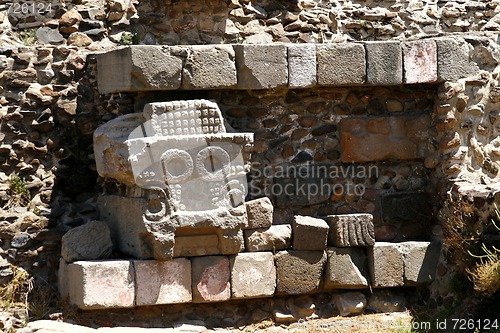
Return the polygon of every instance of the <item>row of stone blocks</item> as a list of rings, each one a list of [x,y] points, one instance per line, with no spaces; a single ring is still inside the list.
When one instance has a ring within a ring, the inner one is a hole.
[[[192,89],[243,89],[302,88],[317,86],[356,85],[366,84],[375,85],[391,85],[439,82],[458,79],[470,75],[478,70],[477,65],[471,61],[469,53],[470,46],[463,39],[437,38],[411,42],[399,42],[395,41],[331,44],[279,44],[241,45],[151,46],[132,46],[97,55],[98,75],[98,85],[100,93],[127,92],[151,90]]]
[[[410,286],[429,282],[433,279],[440,251],[438,245],[427,242],[383,243],[376,242],[372,247],[327,248],[327,251],[311,251],[289,250],[276,252],[250,252],[229,256],[210,256],[189,258],[177,258],[167,261],[145,260],[123,260],[81,261],[70,263],[61,260],[59,275],[59,284],[61,295],[69,298],[70,302],[83,309],[95,309],[195,302],[216,302],[237,299],[268,297],[276,295],[293,295],[313,293],[321,290],[328,291],[339,289],[357,289],[385,287]]]

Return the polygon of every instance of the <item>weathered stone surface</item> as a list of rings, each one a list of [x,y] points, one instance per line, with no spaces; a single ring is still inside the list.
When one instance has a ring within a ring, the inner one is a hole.
[[[243,89],[266,89],[287,86],[288,80],[287,49],[286,45],[278,45],[235,45],[234,47],[236,54],[236,63],[238,74],[238,88]]]
[[[182,85],[184,89],[202,89],[225,88],[230,88],[236,86],[237,82],[237,78],[235,62],[235,53],[233,48],[228,45],[207,46],[201,45],[189,46],[188,54],[183,71],[183,80]]]
[[[88,46],[92,44],[93,40],[85,34],[80,32],[74,32],[68,37],[67,41],[69,45],[71,45],[79,47],[84,47]]]
[[[276,293],[281,295],[286,294],[292,295],[308,293],[316,291],[319,287],[324,265],[326,262],[327,256],[324,251],[303,251],[289,250],[278,252],[275,256],[275,260],[277,275],[277,282]]]
[[[201,325],[184,324],[180,325],[176,325],[172,328],[151,328],[129,327],[124,327],[120,326],[116,327],[100,327],[96,329],[84,326],[77,325],[65,322],[61,322],[53,320],[39,320],[37,321],[33,321],[28,323],[25,328],[17,330],[18,333],[64,333],[62,332],[69,333],[206,333],[208,332],[207,328]]]
[[[196,257],[192,259],[192,282],[193,302],[197,303],[204,302],[224,301],[229,299],[231,295],[230,270],[229,259],[224,256],[207,256],[205,257]]]
[[[368,248],[368,253],[369,265],[371,272],[371,281],[373,287],[389,287],[402,286],[404,283],[404,255],[398,243],[394,243],[376,242],[373,247]]]
[[[241,253],[231,258],[231,280],[232,298],[249,298],[273,296],[276,288],[276,269],[274,263],[274,258],[272,252],[261,252],[257,253]]]
[[[316,76],[316,48],[314,44],[291,44],[287,46],[288,50],[288,62],[289,76],[288,83],[289,87],[298,88],[308,87],[316,85],[317,81]]]
[[[292,233],[292,229],[291,225],[273,225],[266,229],[259,229],[245,230],[244,233],[246,250],[251,252],[262,251],[268,251],[283,250],[289,248],[291,245]]]
[[[392,312],[397,312],[404,311],[406,304],[405,297],[394,293],[388,290],[377,290],[369,297],[368,308],[377,312],[383,313]]]
[[[437,52],[436,43],[432,40],[424,40],[405,43],[402,44],[403,51],[404,73],[405,83],[409,84],[416,83],[431,83],[437,81]]]
[[[273,213],[274,209],[272,203],[268,197],[261,197],[263,198],[256,199],[249,201],[245,202],[246,209],[247,213],[248,223],[248,228],[250,229],[267,228],[271,226],[273,221]]]
[[[195,256],[212,255],[216,255],[220,253],[219,248],[219,237],[216,231],[211,229],[212,233],[207,233],[207,231],[202,232],[198,233],[193,233],[185,235],[176,235],[175,239],[174,252],[174,257],[188,257]]]
[[[381,198],[381,213],[384,223],[396,225],[401,224],[405,225],[414,224],[428,225],[433,217],[431,198],[427,194],[420,192],[403,192],[384,195]]]
[[[370,214],[347,214],[343,215],[329,215],[326,219],[330,228],[328,238],[328,244],[338,247],[365,246],[372,246],[375,242],[374,228],[373,221],[373,216]]]
[[[363,248],[327,248],[328,259],[326,264],[324,288],[329,289],[353,289],[368,288],[368,280],[367,257]]]
[[[110,260],[106,261],[81,261],[67,265],[65,278],[68,282],[68,291],[70,303],[75,305],[82,309],[98,309],[128,307],[133,307],[135,303],[135,297],[134,272],[132,263],[130,261],[118,260]]]
[[[166,261],[134,261],[134,265],[136,286],[136,305],[144,305],[167,304],[191,302],[192,298],[191,283],[191,262],[187,259],[179,258]]]
[[[322,250],[326,249],[329,227],[327,223],[324,220],[307,216],[295,216],[292,224],[293,232],[293,250]]]
[[[97,200],[97,204],[101,219],[106,222],[111,232],[111,236],[115,245],[121,251],[136,258],[145,259],[153,258],[153,254],[151,249],[140,235],[148,234],[143,222],[143,214],[147,204],[145,199],[141,198],[129,198],[111,195],[109,196],[99,196]]]
[[[103,94],[115,92],[175,89],[179,88],[181,84],[181,76],[184,51],[177,47],[153,46],[139,45],[141,46],[132,46],[97,55],[97,77],[99,92]]]
[[[366,82],[369,84],[388,85],[397,84],[402,84],[403,76],[402,50],[399,42],[391,42],[386,41],[382,42],[366,42],[365,44],[367,61],[367,75]]]
[[[469,50],[469,46],[467,42],[460,38],[439,38],[435,40],[437,47],[437,58],[438,62],[437,71],[439,81],[454,81],[477,73],[479,69],[475,63],[470,60]]]
[[[276,206],[282,208],[294,206],[307,206],[314,205],[325,202],[331,197],[331,188],[329,180],[321,174],[308,173],[310,174],[303,176],[275,177],[273,180],[274,184],[281,189],[287,189],[286,191],[282,191],[275,196],[274,202]]]
[[[92,221],[80,226],[79,226],[67,232],[62,239],[61,256],[68,262],[83,260],[108,259],[112,252],[113,246],[110,235],[110,231],[105,222],[99,221]]]
[[[349,292],[347,293],[337,294],[333,296],[334,302],[341,316],[345,316],[354,315],[362,313],[367,304],[366,297],[362,293],[358,292]]]
[[[37,41],[42,44],[59,44],[63,42],[65,38],[61,35],[57,29],[52,29],[49,27],[41,27],[37,29],[36,34]]]
[[[144,114],[128,114],[116,118],[102,125],[95,130],[93,138],[95,158],[97,171],[102,177],[106,177],[113,178],[127,185],[131,186],[135,185],[134,174],[133,176],[132,167],[129,161],[129,150],[126,141],[133,130],[145,122]]]
[[[39,320],[37,321],[29,322],[25,328],[18,330],[18,332],[27,333],[37,332],[46,333],[59,333],[63,332],[86,333],[96,333],[97,330],[89,327],[83,326],[78,325],[65,322],[61,322],[53,320]]]
[[[363,84],[365,81],[366,72],[365,49],[362,44],[348,43],[344,44],[317,44],[317,76],[319,85],[344,85]]]
[[[400,245],[404,254],[404,273],[405,285],[413,285],[417,284],[428,283],[434,280],[440,255],[440,248],[439,244],[427,242],[417,242],[411,241],[409,242],[400,243]]]
[[[430,116],[425,115],[412,115],[370,118],[371,119],[353,118],[348,118],[342,119],[340,124],[341,134],[341,157],[343,162],[359,162],[378,161],[390,159],[399,159],[404,160],[422,158],[426,156],[427,146],[428,130],[430,126]]]

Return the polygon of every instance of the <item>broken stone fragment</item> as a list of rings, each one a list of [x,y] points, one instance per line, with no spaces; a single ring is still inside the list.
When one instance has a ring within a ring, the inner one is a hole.
[[[113,249],[113,245],[111,240],[110,231],[106,223],[99,221],[92,221],[77,227],[67,232],[62,238],[61,256],[68,262],[71,262],[83,260],[89,260],[106,259],[110,257]]]

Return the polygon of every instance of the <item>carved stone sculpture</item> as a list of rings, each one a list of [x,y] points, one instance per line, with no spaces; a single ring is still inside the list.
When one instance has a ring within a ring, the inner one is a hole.
[[[243,204],[247,189],[246,176],[253,138],[252,133],[227,133],[221,113],[216,103],[205,100],[147,103],[142,114],[125,115],[111,121],[95,130],[94,145],[97,169],[101,176],[113,178],[127,185],[127,197],[101,196],[98,201],[101,217],[108,222],[121,251],[140,258],[151,257],[162,260],[178,256],[187,256],[236,253],[244,249],[242,231],[247,225],[246,211]]]

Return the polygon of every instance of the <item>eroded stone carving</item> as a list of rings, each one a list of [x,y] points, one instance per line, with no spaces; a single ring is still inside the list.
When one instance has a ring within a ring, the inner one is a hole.
[[[227,133],[221,113],[216,103],[205,100],[193,100],[146,104],[141,117],[126,115],[113,120],[97,129],[94,136],[94,146],[98,172],[103,176],[117,179],[132,188],[135,198],[123,198],[123,200],[139,200],[134,219],[140,214],[142,226],[137,227],[137,221],[125,221],[121,218],[115,218],[113,211],[117,206],[111,207],[106,199],[100,198],[99,203],[102,218],[115,225],[111,230],[133,224],[137,232],[127,235],[133,241],[118,243],[122,251],[137,257],[152,257],[163,260],[178,256],[186,256],[237,253],[244,248],[242,230],[248,225],[244,201],[247,189],[246,176],[253,138],[252,133]],[[113,200],[122,201],[114,196]],[[133,242],[136,246],[127,246]]]

